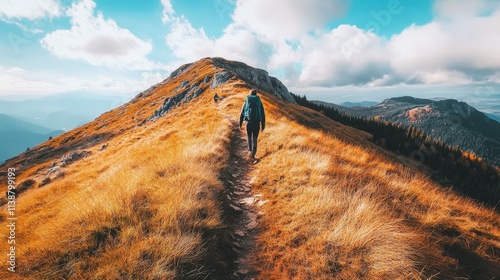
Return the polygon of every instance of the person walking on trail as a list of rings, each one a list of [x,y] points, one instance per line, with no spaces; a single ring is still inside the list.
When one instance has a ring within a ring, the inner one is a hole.
[[[257,95],[257,91],[254,89],[250,90],[250,95],[247,96],[244,103],[240,114],[239,125],[240,129],[242,129],[243,120],[247,122],[246,128],[247,132],[249,157],[250,155],[253,160],[256,160],[255,156],[257,151],[257,141],[259,134],[259,130],[264,131],[265,127],[265,114],[263,105],[261,99]]]
[[[220,98],[217,93],[218,92],[216,92],[213,98],[215,104],[217,104]]]

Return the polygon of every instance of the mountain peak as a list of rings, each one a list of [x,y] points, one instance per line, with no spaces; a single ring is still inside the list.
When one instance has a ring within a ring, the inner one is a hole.
[[[208,65],[212,65],[216,70],[212,80],[211,88],[214,89],[233,78],[242,80],[250,86],[258,90],[274,95],[283,100],[291,103],[295,103],[293,96],[289,92],[285,85],[275,77],[270,76],[268,72],[264,70],[250,66],[242,62],[228,60],[221,57],[208,57],[199,60],[193,63],[185,64],[180,67],[171,73],[169,77],[166,81],[169,81],[177,77],[189,69],[198,68]]]

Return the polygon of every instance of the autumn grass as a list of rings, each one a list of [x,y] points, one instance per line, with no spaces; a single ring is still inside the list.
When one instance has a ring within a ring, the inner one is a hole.
[[[397,157],[382,151],[367,140],[367,136],[353,129],[335,123],[316,113],[294,105],[284,104],[272,97],[265,96],[268,119],[267,131],[260,138],[260,151],[256,157],[262,157],[255,174],[254,192],[263,194],[264,199],[269,200],[261,209],[264,213],[257,243],[258,249],[254,256],[255,265],[261,270],[260,279],[453,279],[473,277],[480,278],[493,277],[499,273],[500,223],[498,214],[435,184],[416,168],[403,166],[396,161]]]
[[[170,116],[134,129],[110,140],[110,146],[101,152],[94,146],[92,155],[64,168],[67,175],[41,188],[31,190],[20,196],[18,202],[17,214],[20,218],[17,234],[18,240],[16,274],[11,274],[5,270],[0,271],[1,279],[122,279],[195,279],[212,274],[213,267],[209,267],[210,246],[205,239],[210,232],[223,226],[220,198],[223,184],[219,181],[219,172],[225,165],[229,155],[227,148],[231,123],[223,117],[212,104],[210,93],[202,97],[172,111]],[[3,225],[0,231],[3,236],[8,233]]]
[[[51,140],[33,149],[36,153],[21,156],[9,163],[20,167],[19,180],[34,179],[38,184],[18,197],[17,272],[12,274],[0,269],[0,279],[193,279],[215,276],[213,263],[221,253],[216,243],[225,227],[221,198],[223,190],[220,173],[227,165],[232,125],[225,115],[237,116],[249,88],[240,81],[232,81],[216,91],[225,98],[216,108],[211,99],[215,90],[207,89],[203,95],[173,110],[156,122],[144,122],[166,97],[174,95],[184,78],[193,83],[216,71],[207,59],[167,84],[137,98],[125,106],[104,114],[95,121]],[[256,246],[251,257],[261,279],[489,279],[499,274],[500,223],[498,214],[432,182],[417,166],[403,165],[404,159],[380,149],[369,141],[370,135],[334,122],[317,112],[283,102],[265,92],[262,96],[268,120],[266,131],[259,138],[258,164],[253,168],[252,192],[269,201],[261,207]],[[92,155],[64,167],[65,175],[44,186],[39,185],[51,163],[73,149],[92,150]],[[4,210],[0,224],[0,236],[8,235]],[[102,141],[81,147],[97,135],[107,135]],[[98,149],[104,143],[109,143],[108,149]],[[28,159],[32,164],[22,165]]]

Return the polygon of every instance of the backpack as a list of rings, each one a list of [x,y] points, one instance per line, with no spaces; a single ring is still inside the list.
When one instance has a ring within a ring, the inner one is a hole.
[[[244,111],[244,120],[248,122],[258,122],[262,121],[262,113],[260,112],[261,108],[260,98],[256,96],[248,96],[246,100],[246,105]]]

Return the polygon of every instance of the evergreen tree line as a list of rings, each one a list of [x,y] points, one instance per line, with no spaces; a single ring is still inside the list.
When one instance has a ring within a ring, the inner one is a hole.
[[[402,125],[373,119],[351,116],[339,110],[326,105],[318,104],[308,101],[306,97],[292,94],[296,102],[300,105],[322,113],[329,118],[340,123],[365,131],[373,135],[374,142],[387,149],[408,157],[418,164],[422,164],[432,169],[439,178],[450,183],[454,189],[486,205],[496,208],[500,201],[500,172],[499,168],[471,153],[464,152],[456,146],[451,146],[441,141],[432,138],[416,127],[406,127]]]

